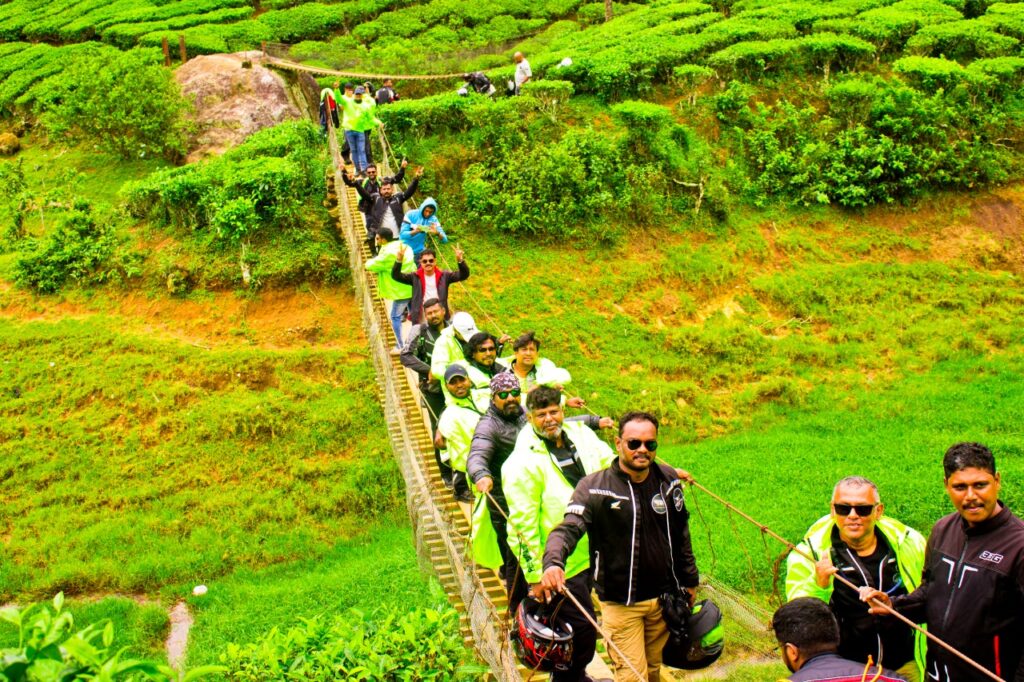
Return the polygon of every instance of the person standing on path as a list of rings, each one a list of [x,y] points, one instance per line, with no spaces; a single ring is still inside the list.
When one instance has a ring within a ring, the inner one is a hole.
[[[544,571],[538,592],[543,600],[560,593],[572,577],[593,566],[592,576],[601,607],[603,623],[609,636],[625,657],[625,661],[614,648],[609,650],[615,665],[615,682],[636,682],[630,667],[646,674],[648,682],[659,682],[663,648],[670,637],[659,598],[664,593],[686,589],[692,607],[700,577],[692,550],[684,491],[676,469],[656,462],[658,419],[647,412],[629,412],[619,420],[619,434],[615,440],[618,456],[607,469],[587,475],[576,484],[562,522],[548,534],[543,557]]]
[[[437,423],[434,445],[445,450],[440,459],[446,464],[451,476],[451,486],[456,501],[469,503],[473,501],[473,495],[468,487],[466,470],[468,457],[473,435],[483,413],[477,406],[470,395],[472,386],[466,368],[459,362],[448,367],[445,373],[445,382],[449,393],[453,398],[452,403],[446,406]]]
[[[427,197],[419,208],[408,211],[402,221],[400,236],[403,243],[409,246],[418,264],[420,255],[426,247],[427,235],[431,234],[440,239],[441,243],[448,243],[448,238],[437,218],[437,202],[431,197]]]
[[[366,217],[365,227],[371,254],[375,254],[375,235],[378,229],[387,229],[397,236],[402,218],[404,204],[416,191],[424,169],[420,167],[415,171],[413,180],[404,191],[395,191],[394,179],[385,177],[381,180],[378,193],[370,194],[362,185],[362,181],[352,179],[347,170],[343,170],[343,180],[346,184],[355,188],[360,197],[370,203],[370,207]]]
[[[427,410],[432,434],[436,431],[439,418],[446,406],[446,398],[440,385],[445,373],[436,374],[432,372],[430,362],[437,342],[446,330],[445,309],[435,297],[424,301],[423,307],[425,321],[412,327],[408,341],[400,355],[400,362],[419,375],[419,388],[422,401]],[[441,461],[439,448],[435,446],[435,457],[446,485],[451,485],[452,475],[451,468]]]
[[[522,86],[531,80],[532,76],[532,70],[528,61],[525,57],[522,52],[516,52],[514,56],[514,60],[516,67],[514,78],[514,94],[519,96]]]
[[[363,176],[368,165],[368,160],[366,150],[366,137],[365,133],[384,124],[375,116],[372,98],[366,96],[365,88],[357,85],[351,99],[343,97],[341,102],[344,112],[344,118],[342,124],[350,150],[357,177]]]
[[[376,232],[377,255],[365,263],[365,270],[377,274],[378,294],[386,300],[392,301],[390,319],[396,340],[395,351],[400,352],[403,346],[402,333],[402,323],[408,311],[412,294],[412,287],[394,279],[391,275],[399,250],[403,248],[399,241],[394,239],[390,229],[382,228]],[[409,262],[405,267],[406,273],[411,273],[413,266]]]

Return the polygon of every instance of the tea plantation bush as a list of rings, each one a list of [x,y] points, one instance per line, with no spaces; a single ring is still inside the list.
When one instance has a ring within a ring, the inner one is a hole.
[[[227,667],[226,678],[239,682],[262,682],[269,679],[308,680],[340,679],[382,682],[456,679],[460,673],[468,674],[485,672],[477,666],[465,666],[463,659],[467,654],[462,643],[456,611],[421,608],[410,611],[392,608],[369,615],[354,609],[329,619],[322,616],[306,619],[299,625],[282,632],[275,628],[257,642],[244,645],[230,644],[221,660]]]

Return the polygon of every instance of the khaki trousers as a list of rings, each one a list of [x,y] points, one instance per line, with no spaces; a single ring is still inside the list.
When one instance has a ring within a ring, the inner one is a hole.
[[[629,606],[612,602],[600,602],[603,625],[610,638],[639,672],[646,674],[648,682],[659,682],[663,648],[669,636],[658,599],[654,598]],[[608,650],[615,668],[615,682],[637,682],[635,675],[625,663],[613,647],[609,646]]]

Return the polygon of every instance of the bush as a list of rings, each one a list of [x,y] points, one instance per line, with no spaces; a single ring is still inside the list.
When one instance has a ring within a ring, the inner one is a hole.
[[[161,155],[174,158],[184,153],[188,123],[185,114],[190,106],[181,95],[170,71],[154,63],[141,52],[106,52],[85,54],[71,61],[61,78],[52,82],[52,87],[38,103],[42,121],[51,136],[96,142],[103,149],[126,159]]]
[[[287,123],[260,131],[222,157],[197,164],[160,171],[141,181],[127,185],[123,191],[128,211],[135,217],[150,217],[160,224],[169,224],[188,230],[200,230],[212,226],[223,244],[234,244],[258,231],[274,231],[289,228],[299,223],[301,209],[308,200],[318,201],[325,195],[319,134],[310,122]]]
[[[948,22],[924,27],[907,42],[907,49],[916,54],[936,57],[940,56],[961,61],[1010,55],[1020,43],[1016,38],[999,34],[979,19]]]
[[[138,274],[138,267],[141,256],[136,253],[117,254],[123,242],[116,234],[108,219],[94,215],[90,205],[78,202],[48,238],[29,240],[27,249],[15,264],[15,279],[17,283],[43,293],[52,293],[60,289],[70,280],[80,283],[98,283],[131,277]]]
[[[370,616],[354,609],[331,619],[320,616],[310,618],[284,632],[275,628],[257,642],[245,645],[229,644],[221,660],[227,667],[226,678],[239,682],[262,682],[269,679],[310,680],[341,679],[372,682],[439,680],[453,680],[464,674],[485,672],[477,666],[464,665],[470,653],[464,648],[459,630],[457,612],[447,608],[440,610],[422,608],[410,611],[393,608],[381,610]]]

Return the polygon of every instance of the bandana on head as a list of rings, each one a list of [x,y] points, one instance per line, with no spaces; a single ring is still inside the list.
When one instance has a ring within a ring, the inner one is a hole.
[[[490,388],[492,395],[502,391],[509,391],[521,388],[519,382],[513,373],[505,371],[497,374],[490,381]]]

